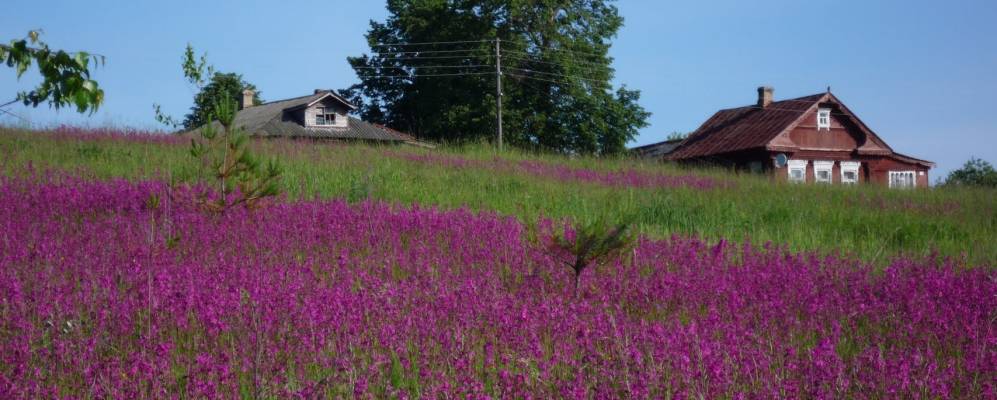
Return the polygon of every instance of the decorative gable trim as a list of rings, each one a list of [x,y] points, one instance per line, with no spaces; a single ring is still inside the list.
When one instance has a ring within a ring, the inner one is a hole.
[[[788,138],[789,133],[794,129],[811,113],[815,111],[821,103],[826,102],[831,93],[827,93],[818,99],[796,118],[771,140],[766,145],[766,149],[772,151],[792,151],[799,148]]]
[[[322,96],[314,100],[307,104],[307,107],[310,107],[316,104],[325,99],[330,97],[338,101],[346,106],[352,110],[356,110],[358,107],[350,103],[344,99],[330,91]]]
[[[854,113],[843,103],[832,94],[828,92],[828,95],[842,110],[859,128],[867,136],[867,142],[858,148],[859,154],[882,155],[892,154],[894,151],[888,144],[877,135]],[[885,150],[876,149],[870,145],[871,141],[877,146]]]
[[[358,107],[350,103],[344,99],[330,91],[331,92],[326,92],[320,95],[313,95],[315,98],[309,100],[308,102],[284,109],[285,112],[291,111],[295,111],[304,108],[308,108],[328,98],[332,98],[337,101],[341,103],[345,106],[351,110],[356,110]]]

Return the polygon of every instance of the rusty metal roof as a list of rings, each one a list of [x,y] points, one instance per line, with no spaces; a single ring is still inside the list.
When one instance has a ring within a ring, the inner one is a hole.
[[[755,105],[723,110],[716,113],[694,132],[673,151],[666,155],[667,159],[675,160],[706,157],[742,150],[763,148],[773,139],[800,118],[808,110],[828,95],[823,93],[792,99],[772,102],[764,108]]]

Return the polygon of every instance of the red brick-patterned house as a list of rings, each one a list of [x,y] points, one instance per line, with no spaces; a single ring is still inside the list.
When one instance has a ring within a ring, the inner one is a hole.
[[[897,153],[867,126],[830,91],[794,99],[773,101],[773,88],[761,86],[758,90],[758,102],[754,105],[719,111],[688,137],[664,155],[658,152],[658,157],[679,162],[716,164],[769,174],[781,181],[844,184],[866,182],[898,187],[928,187],[928,172],[934,163]],[[649,145],[642,152],[649,153]]]

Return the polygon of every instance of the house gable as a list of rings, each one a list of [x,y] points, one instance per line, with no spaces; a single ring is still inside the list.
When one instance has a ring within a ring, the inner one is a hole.
[[[766,149],[773,151],[816,151],[849,152],[855,151],[860,154],[872,155],[877,154],[888,154],[893,152],[887,145],[832,94],[828,93],[816,101],[793,122],[789,125],[766,145]],[[820,110],[828,110],[828,126],[820,127],[818,121]]]
[[[343,128],[347,127],[349,123],[348,108],[341,102],[329,97],[315,101],[304,107],[293,110],[296,120],[304,126],[311,128]],[[323,122],[318,122],[323,119]]]

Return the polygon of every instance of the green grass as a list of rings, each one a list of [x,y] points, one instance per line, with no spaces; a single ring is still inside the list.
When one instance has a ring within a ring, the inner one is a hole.
[[[854,187],[775,184],[765,177],[714,170],[689,170],[643,160],[579,158],[511,152],[497,154],[487,145],[429,150],[406,147],[384,147],[313,142],[265,141],[254,144],[259,151],[277,156],[286,167],[285,185],[290,198],[343,198],[352,201],[370,198],[408,204],[493,211],[532,220],[540,216],[580,220],[632,218],[641,231],[657,238],[673,234],[696,235],[710,239],[749,240],[757,245],[769,241],[789,245],[790,249],[848,253],[879,264],[899,255],[919,257],[934,253],[964,259],[973,264],[992,264],[997,257],[997,191],[962,188],[900,191],[871,186]],[[197,179],[195,164],[184,145],[115,138],[87,138],[43,132],[0,128],[0,170],[6,174],[22,174],[29,163],[35,170],[54,169],[72,171],[99,179],[115,177]],[[490,160],[497,156],[513,160],[535,160],[597,170],[633,169],[651,173],[703,175],[731,183],[712,190],[685,188],[650,189],[613,187],[581,182],[568,182],[522,174],[424,164],[385,154],[437,152],[471,159]]]

